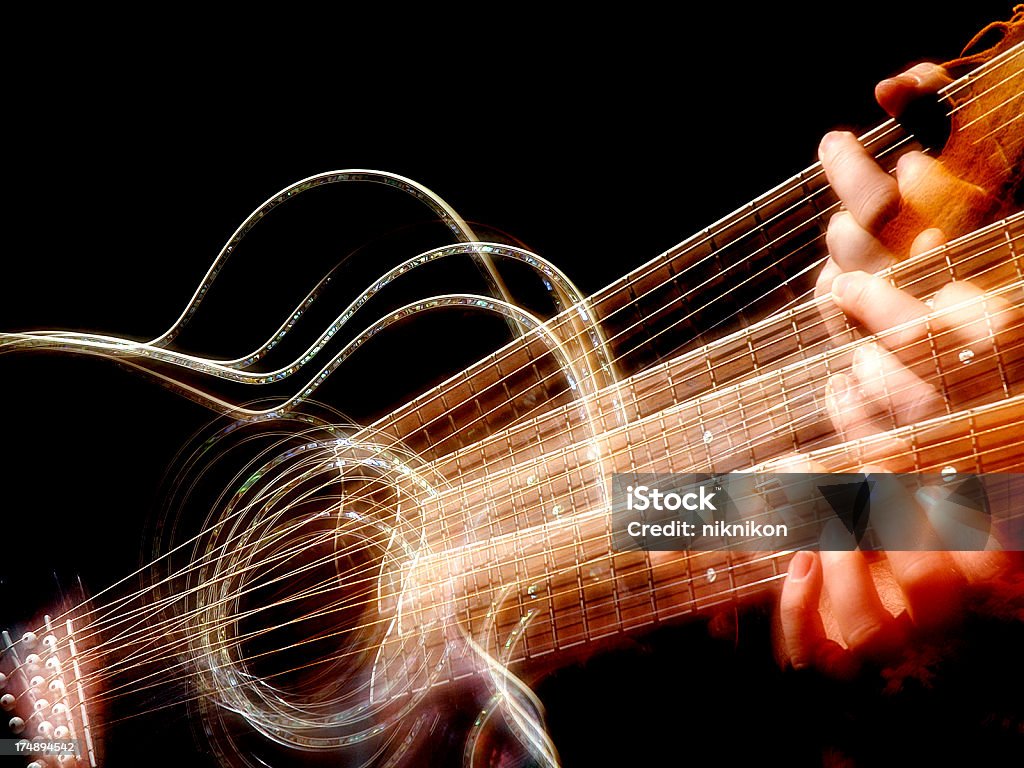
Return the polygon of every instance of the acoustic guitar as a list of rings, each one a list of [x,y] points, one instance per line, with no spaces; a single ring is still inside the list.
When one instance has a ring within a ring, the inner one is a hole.
[[[69,586],[64,573],[53,606],[26,619],[16,599],[0,668],[10,747],[30,765],[117,765],[151,738],[150,722],[186,712],[208,762],[221,765],[430,764],[432,754],[474,765],[561,764],[540,701],[527,681],[638,634],[769,596],[785,574],[791,551],[741,551],[729,548],[654,553],[614,545],[611,478],[630,473],[707,474],[778,471],[797,453],[839,474],[877,460],[906,473],[1020,473],[1023,353],[1004,305],[974,302],[992,331],[987,351],[966,355],[930,324],[915,346],[917,368],[943,396],[946,412],[907,425],[894,417],[883,436],[852,440],[834,429],[825,404],[825,382],[874,338],[849,325],[829,297],[813,296],[828,220],[839,206],[819,166],[813,165],[589,296],[553,264],[513,238],[470,224],[433,191],[403,175],[357,168],[314,174],[273,194],[233,232],[171,327],[142,340],[99,331],[4,330],[0,347],[9,357],[41,350],[94,358],[85,375],[117,367],[142,376],[126,386],[166,386],[170,413],[216,413],[168,465],[160,510],[144,534],[140,568],[110,575],[104,586]],[[963,72],[933,100],[950,133],[939,148],[945,167],[985,192],[983,207],[943,199],[929,212],[953,238],[941,248],[907,258],[908,234],[919,228],[921,211],[901,210],[882,236],[902,258],[883,274],[924,300],[950,280],[972,280],[991,296],[1021,304],[1024,47],[1019,13],[990,51],[959,65]],[[368,213],[365,223],[391,229],[354,254],[376,268],[395,250],[408,254],[370,275],[367,266],[330,270],[304,291],[275,327],[236,357],[210,353],[192,329],[210,312],[233,333],[254,308],[237,295],[218,311],[219,287],[266,229],[275,249],[287,244],[273,223],[293,207],[342,187],[426,212],[429,223],[401,229]],[[374,389],[366,374],[385,357],[416,365],[424,333],[444,333],[463,360],[454,375],[399,382],[417,395],[395,407],[382,407],[397,385],[383,380],[361,414],[343,414],[331,406],[331,387]],[[891,119],[863,133],[862,141],[886,169],[917,144],[910,130]],[[31,544],[30,558],[62,557],[45,538]],[[20,502],[15,526],[36,527],[31,501]],[[459,273],[466,290],[422,291]],[[125,469],[110,461],[111,494]],[[160,762],[160,737],[142,759]],[[479,348],[491,335],[503,341],[484,355]]]

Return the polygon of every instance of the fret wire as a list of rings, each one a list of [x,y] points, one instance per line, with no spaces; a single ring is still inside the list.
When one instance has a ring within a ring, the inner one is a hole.
[[[468,393],[468,399],[471,400],[475,408],[477,415],[476,421],[480,422],[483,429],[489,437],[491,431],[488,422],[488,414],[484,412],[480,397],[482,393],[478,391],[474,383],[476,377],[470,375],[469,369],[463,369],[462,373],[464,384]],[[472,434],[467,435],[472,439]]]
[[[990,314],[987,298],[983,300],[982,307],[987,329],[988,338],[993,350],[996,364],[999,375],[1004,397],[1010,397],[1012,393],[1011,390],[1010,379],[1003,363],[1001,346],[999,342],[993,326],[991,312]]]
[[[972,412],[968,417],[968,426],[972,455],[975,471],[979,473],[982,471],[981,453],[976,428],[977,424],[975,415]]]
[[[778,380],[778,385],[780,397],[786,414],[786,423],[791,424],[793,423],[790,399],[787,389],[784,374],[781,370],[774,375]],[[794,452],[799,453],[800,449],[795,430],[790,430],[790,436]]]
[[[1024,280],[1024,268],[1022,268],[1022,261],[1016,249],[1015,240],[1010,234],[1009,227],[1004,227],[1003,232],[1011,257],[1013,263],[1017,273],[1017,280]]]
[[[582,571],[585,560],[585,554],[581,549],[583,537],[580,528],[579,518],[574,514],[573,524],[573,528],[576,538],[573,549],[574,553],[574,570],[577,582],[577,590],[580,613],[580,619],[585,638],[589,638],[590,634],[585,602],[585,588],[583,575]]]

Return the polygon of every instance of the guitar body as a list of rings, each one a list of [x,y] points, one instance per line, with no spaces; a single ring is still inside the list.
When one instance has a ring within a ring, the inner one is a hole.
[[[607,481],[624,446],[603,433],[660,410],[664,380],[637,376],[773,314],[813,285],[811,246],[820,221],[773,280],[788,287],[768,296],[742,282],[775,260],[750,261],[739,279],[695,250],[630,288],[498,363],[486,357],[507,343],[519,317],[462,306],[400,322],[371,340],[330,377],[297,419],[232,428],[205,408],[105,360],[38,354],[0,356],[4,400],[10,404],[3,464],[9,479],[3,501],[10,542],[1,570],[4,627],[23,629],[121,581],[142,564],[162,557],[156,572],[128,578],[124,593],[142,589],[175,652],[145,658],[132,678],[95,676],[97,737],[102,765],[339,765],[415,754],[411,764],[540,765],[557,753],[564,765],[669,763],[705,742],[728,765],[776,755],[793,764],[816,764],[831,751],[873,763],[896,722],[914,741],[960,731],[955,739],[905,747],[907,755],[981,754],[995,761],[1020,749],[1020,665],[1001,653],[1020,641],[1018,625],[993,620],[971,627],[939,677],[907,672],[898,696],[872,681],[845,688],[779,671],[771,655],[771,587],[725,598],[719,561],[692,562],[684,613],[656,600],[640,552],[594,563],[593,536],[558,526],[578,512],[607,505]],[[864,68],[862,46],[818,39],[822,20],[800,22],[767,42],[751,26],[712,85],[697,77],[705,110],[679,117],[678,75],[664,79],[665,105],[654,110],[623,97],[603,158],[571,147],[577,127],[540,140],[527,125],[488,126],[492,143],[461,159],[478,138],[479,119],[402,130],[397,170],[439,191],[486,238],[538,250],[589,295],[813,161],[817,136],[840,120],[874,121],[869,84],[924,53],[953,54],[968,32],[1004,10],[973,9],[952,20],[942,41],[900,17]],[[120,179],[138,165],[137,154],[107,143],[107,166],[86,167],[98,194],[70,179],[63,193],[44,183],[18,208],[28,232],[57,227],[45,284],[31,258],[12,265],[2,329],[65,327],[152,339],[175,317],[219,246],[256,203],[314,166],[389,167],[395,143],[379,132],[364,156],[335,154],[338,137],[328,130],[300,142],[211,136],[232,148],[214,168],[139,146],[172,172],[144,199],[124,194]],[[189,328],[171,345],[199,355],[235,356],[259,345],[307,290],[340,260],[348,259],[307,319],[316,332],[381,273],[448,235],[421,203],[393,189],[344,184],[310,193],[254,228]],[[377,305],[383,311],[438,292],[483,293],[484,271],[457,259],[423,269]],[[676,433],[688,468],[733,427],[726,413]],[[533,313],[551,315],[558,301],[521,262],[501,268]],[[600,125],[607,116],[607,82],[599,77],[584,114],[543,103],[535,113],[563,115],[558,125]],[[752,121],[769,106],[794,116],[811,91],[824,102],[819,120]],[[721,86],[769,63],[776,96]],[[289,623],[315,609],[325,584],[345,597],[315,623]],[[413,398],[447,381],[451,407],[432,407]],[[574,450],[572,477],[561,486],[549,455]],[[676,400],[712,389],[683,368]],[[244,386],[217,383],[210,391],[235,403],[254,397]],[[718,47],[693,39],[691,61],[717,61]],[[849,73],[806,66],[827,56],[849,61]],[[321,517],[344,494],[347,523]],[[71,219],[52,220],[68,196],[78,201]],[[270,693],[241,683],[247,675],[273,680]],[[295,390],[289,381],[255,395],[280,398]],[[214,190],[195,209],[181,203],[203,187]],[[781,453],[767,441],[744,465]],[[102,633],[81,641],[85,648],[119,643]],[[480,384],[508,380],[491,403]],[[784,561],[748,579],[779,579]],[[544,557],[571,549],[570,568]],[[421,147],[447,147],[425,166]],[[277,496],[290,472],[310,472]],[[299,575],[282,580],[276,556]],[[521,533],[548,525],[543,542]],[[155,210],[177,210],[172,227]],[[175,663],[189,675],[159,675]],[[281,360],[302,346],[288,339]],[[125,208],[112,223],[110,200]],[[813,423],[799,439],[817,439]],[[190,570],[209,551],[219,556]]]

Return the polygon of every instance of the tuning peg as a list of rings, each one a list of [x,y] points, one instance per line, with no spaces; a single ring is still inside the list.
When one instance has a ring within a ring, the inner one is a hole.
[[[37,732],[39,736],[48,739],[53,735],[53,726],[51,722],[43,720],[37,727]]]
[[[10,719],[8,725],[11,732],[16,735],[21,733],[25,727],[25,721],[21,717],[15,716]]]
[[[38,640],[37,635],[33,632],[29,631],[24,634],[21,639],[22,644],[27,648],[30,649],[34,648]]]
[[[3,709],[8,711],[12,710],[16,702],[16,700],[14,696],[8,693],[0,697],[0,705]]]

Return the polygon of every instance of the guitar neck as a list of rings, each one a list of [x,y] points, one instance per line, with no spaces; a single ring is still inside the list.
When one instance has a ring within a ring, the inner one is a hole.
[[[829,299],[806,303],[607,388],[590,404],[601,430],[595,435],[576,403],[554,409],[437,460],[432,468],[453,482],[453,491],[441,493],[429,518],[427,536],[467,597],[460,616],[474,636],[493,634],[497,649],[513,637],[518,659],[539,656],[756,594],[782,576],[789,556],[779,553],[719,551],[673,553],[653,559],[646,552],[614,552],[606,493],[611,474],[637,472],[679,473],[736,471],[760,465],[773,469],[769,459],[796,451],[837,471],[855,472],[865,460],[888,458],[907,470],[937,471],[950,464],[965,472],[1009,471],[1016,468],[1016,426],[1023,411],[1013,386],[1015,350],[997,350],[988,368],[972,362],[978,375],[991,376],[994,369],[1005,386],[991,392],[996,401],[888,433],[886,441],[848,443],[832,430],[823,403],[824,382],[831,373],[847,368],[861,337],[848,326],[839,337],[821,320]],[[1019,298],[1022,264],[1019,247],[1024,219],[1020,214],[943,247],[941,259],[911,259],[892,268],[891,280],[927,295],[951,279],[971,279],[994,292]],[[955,380],[948,362],[937,358],[935,378],[941,384]],[[903,456],[890,455],[894,438],[913,447]]]

